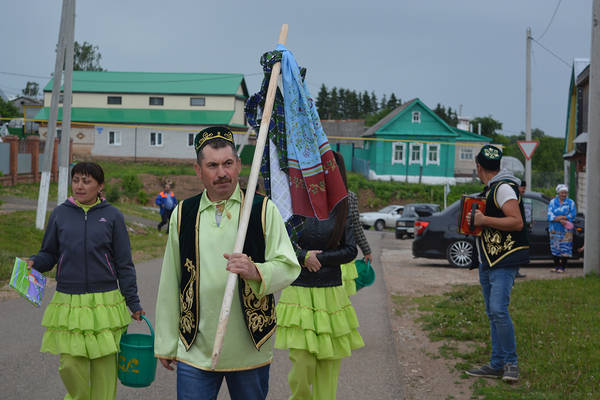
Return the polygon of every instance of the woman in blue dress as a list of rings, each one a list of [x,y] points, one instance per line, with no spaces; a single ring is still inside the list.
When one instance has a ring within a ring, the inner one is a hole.
[[[550,239],[550,246],[555,265],[551,272],[564,273],[568,259],[572,254],[572,248],[574,227],[573,223],[577,212],[575,202],[568,198],[568,190],[567,186],[563,184],[559,184],[556,188],[557,196],[551,200],[548,206],[548,220],[550,223],[549,229]]]

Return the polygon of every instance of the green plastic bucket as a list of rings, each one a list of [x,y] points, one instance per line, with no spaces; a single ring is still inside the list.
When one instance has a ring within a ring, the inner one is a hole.
[[[120,350],[118,360],[118,377],[123,385],[133,387],[145,387],[150,385],[155,379],[157,360],[154,355],[154,332],[152,326],[147,318],[142,315],[142,317],[147,324],[151,334],[133,334],[125,333],[121,336],[120,345]]]
[[[358,276],[355,278],[356,288],[357,291],[364,287],[369,286],[374,282],[375,278],[375,274],[374,270],[368,261],[366,263],[362,260],[358,259],[354,261],[357,271]]]

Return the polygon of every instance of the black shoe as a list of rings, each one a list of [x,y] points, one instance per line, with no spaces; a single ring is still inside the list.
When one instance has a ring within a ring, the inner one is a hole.
[[[162,228],[161,224],[158,224],[157,227],[158,232],[162,231],[161,230],[161,226]]]
[[[509,363],[507,363],[504,367],[504,372],[502,376],[502,380],[505,382],[510,382],[508,383],[517,382],[519,379],[519,370],[517,365]]]
[[[497,379],[502,378],[505,373],[504,369],[494,369],[489,365],[485,365],[479,368],[476,368],[465,371],[466,374],[471,376],[478,377],[482,377],[495,378]]]
[[[524,278],[527,276],[524,274],[519,273],[521,272],[517,272],[516,276],[514,277],[519,278]]]

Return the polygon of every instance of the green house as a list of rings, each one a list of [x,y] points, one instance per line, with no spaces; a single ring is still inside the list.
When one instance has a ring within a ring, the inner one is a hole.
[[[456,174],[455,164],[460,164],[460,157],[476,154],[482,145],[491,142],[489,138],[449,126],[418,98],[416,98],[401,105],[364,133],[365,145],[363,149],[356,149],[354,157],[368,165],[368,178],[376,180],[389,180],[435,184],[455,183],[462,178]],[[474,163],[474,158],[469,161],[464,161]]]

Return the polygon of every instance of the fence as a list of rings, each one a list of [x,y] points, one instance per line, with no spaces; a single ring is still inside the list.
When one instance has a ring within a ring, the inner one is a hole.
[[[2,138],[3,143],[0,143],[0,171],[2,175],[0,177],[0,186],[12,186],[18,183],[34,183],[40,181],[40,170],[42,154],[40,150],[42,142],[38,136],[30,136],[20,140],[17,136],[10,135]],[[58,147],[59,139],[56,138],[54,144],[53,160],[51,166],[51,180],[56,182],[58,178]],[[72,163],[72,140],[71,138],[69,149],[69,163]]]

